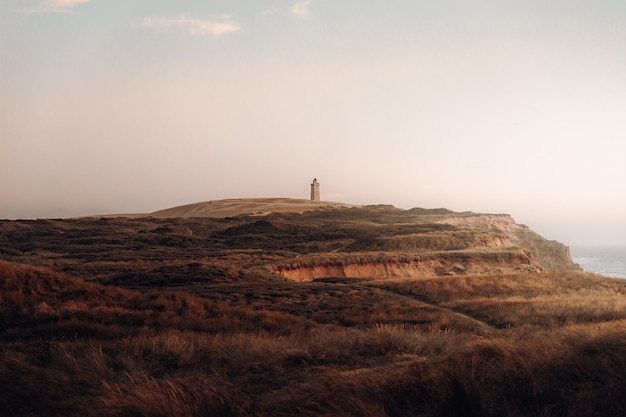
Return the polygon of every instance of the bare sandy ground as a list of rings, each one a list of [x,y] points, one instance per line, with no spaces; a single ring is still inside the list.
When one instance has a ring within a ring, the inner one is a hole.
[[[202,217],[210,217],[219,218],[230,217],[242,214],[266,215],[270,213],[285,213],[289,212],[300,213],[309,211],[347,207],[355,207],[348,204],[322,201],[316,202],[304,199],[278,198],[240,198],[238,199],[227,199],[202,202],[175,207],[154,212],[146,215],[147,216],[159,218],[179,218]]]

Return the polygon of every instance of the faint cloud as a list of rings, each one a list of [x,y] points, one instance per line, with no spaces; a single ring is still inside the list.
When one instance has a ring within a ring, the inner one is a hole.
[[[43,4],[50,7],[59,8],[70,8],[76,6],[76,5],[89,2],[91,0],[44,0]]]
[[[292,14],[297,17],[305,17],[309,15],[310,13],[309,6],[311,2],[310,0],[306,0],[306,1],[295,3],[292,8]]]
[[[280,12],[280,10],[278,7],[274,7],[265,10],[261,12],[261,15],[264,16],[276,14]]]
[[[159,17],[161,18],[148,17],[144,18],[141,24],[142,27],[156,30],[157,31],[175,31],[194,36],[204,36],[211,35],[217,37],[236,32],[241,31],[241,26],[227,17],[218,18],[211,20],[200,19],[184,16],[179,17]]]
[[[87,3],[92,0],[42,0],[35,6],[29,8],[19,9],[14,11],[24,13],[73,13],[72,9],[77,5]]]

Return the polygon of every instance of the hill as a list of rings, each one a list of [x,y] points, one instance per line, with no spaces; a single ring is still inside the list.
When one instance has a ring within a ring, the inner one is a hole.
[[[111,281],[129,286],[154,279],[165,286],[168,280],[180,286],[195,278],[208,281],[267,280],[288,279],[303,281],[332,277],[365,278],[423,277],[440,276],[568,271],[577,269],[566,246],[539,236],[527,227],[516,223],[510,215],[457,213],[442,209],[428,210],[419,208],[404,210],[388,206],[346,207],[287,202],[276,199],[255,206],[257,200],[242,200],[195,204],[156,212],[159,216],[132,218],[95,218],[0,222],[0,256],[6,260],[44,266],[79,275],[88,275],[103,282]],[[274,213],[261,211],[280,204],[290,211]],[[253,213],[217,218],[218,213],[233,214],[233,210]],[[165,217],[167,213],[184,215],[188,217]]]
[[[354,207],[354,206],[342,203],[330,202],[318,202],[302,199],[280,198],[241,198],[239,199],[227,199],[196,203],[176,207],[157,211],[149,214],[149,216],[159,218],[217,217],[215,218],[231,217],[244,214],[261,215],[266,215],[270,213],[301,213],[309,211],[348,207]]]
[[[0,222],[0,415],[43,416],[289,416],[617,416],[626,414],[622,397],[626,367],[626,282],[581,272],[571,260],[566,246],[543,238],[507,216],[420,209],[402,210],[389,206],[360,207],[334,207],[305,211],[213,217],[163,218],[149,217],[14,221]]]
[[[623,373],[626,368],[626,286],[621,282],[578,272],[566,273],[452,277],[411,280],[331,280],[303,283],[294,282],[217,284],[164,292],[147,287],[128,290],[88,282],[49,270],[0,262],[0,344],[0,415],[41,416],[285,416],[289,415],[438,416],[624,416]]]

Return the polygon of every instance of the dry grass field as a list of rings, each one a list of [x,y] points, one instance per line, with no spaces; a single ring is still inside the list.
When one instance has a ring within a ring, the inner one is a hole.
[[[413,235],[422,240],[429,234],[437,236],[432,244],[460,250],[461,242],[475,242],[477,230],[459,229],[441,223],[393,222],[374,214],[356,216],[349,210],[334,213],[287,214],[259,219],[91,219],[0,222],[0,311],[0,415],[7,416],[473,416],[626,416],[626,282],[578,271],[462,274],[409,278],[362,278],[328,277],[300,283],[275,275],[266,266],[317,253],[323,259],[340,243],[353,255],[394,236]]]

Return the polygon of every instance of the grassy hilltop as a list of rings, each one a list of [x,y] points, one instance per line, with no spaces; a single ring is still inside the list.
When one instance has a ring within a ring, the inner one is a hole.
[[[244,214],[224,218],[187,216],[172,218],[139,217],[0,222],[0,415],[49,416],[599,416],[626,416],[626,282],[579,271],[564,246],[544,239],[506,216],[377,206],[364,208],[316,207],[314,211]]]

